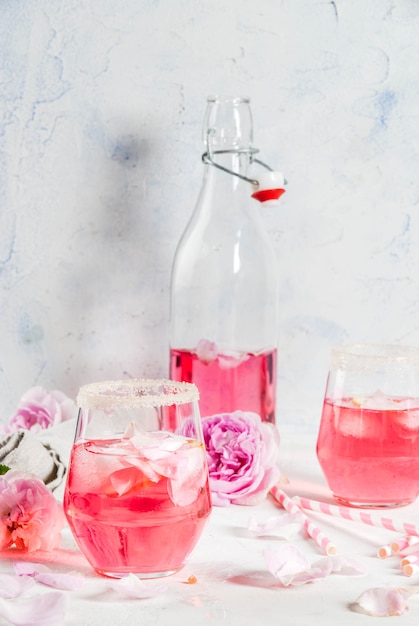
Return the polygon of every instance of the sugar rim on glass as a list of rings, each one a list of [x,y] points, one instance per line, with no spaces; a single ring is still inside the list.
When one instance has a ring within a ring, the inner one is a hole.
[[[408,365],[414,369],[419,368],[419,347],[406,345],[390,344],[381,344],[355,343],[353,344],[343,344],[332,347],[331,354],[330,365],[331,369],[343,369],[370,370],[385,366],[391,364],[396,367],[402,367]]]
[[[166,379],[129,379],[116,381],[105,381],[89,384],[81,387],[77,397],[77,406],[86,409],[113,409],[117,407],[124,408],[149,407],[177,405],[195,402],[199,400],[199,391],[195,384],[191,383],[174,381]]]

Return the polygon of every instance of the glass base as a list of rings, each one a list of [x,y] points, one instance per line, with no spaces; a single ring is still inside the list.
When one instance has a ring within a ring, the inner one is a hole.
[[[159,572],[149,572],[151,573],[143,572],[136,572],[134,571],[130,572],[126,571],[122,572],[111,572],[95,569],[97,573],[103,576],[114,579],[121,579],[126,577],[132,574],[140,579],[153,579],[165,577],[170,576],[176,573],[179,569],[174,569],[169,571]]]
[[[334,497],[339,504],[345,506],[354,508],[369,509],[382,509],[397,508],[405,506],[412,503],[414,500],[411,499],[403,501],[391,502],[372,502],[358,501],[354,499],[347,499],[340,496],[334,495]]]

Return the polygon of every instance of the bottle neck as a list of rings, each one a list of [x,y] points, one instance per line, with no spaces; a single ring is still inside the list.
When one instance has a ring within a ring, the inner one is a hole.
[[[209,157],[207,152],[206,154],[207,160],[211,165],[217,169],[226,170],[226,173],[237,174],[238,177],[243,176],[247,177],[247,173],[249,168],[251,155],[250,148],[240,151],[234,149],[222,151],[214,151]]]
[[[240,97],[209,97],[208,101],[203,130],[203,137],[206,155],[216,165],[206,165],[205,180],[213,184],[227,186],[231,189],[241,188],[240,181],[242,182],[239,176],[247,177],[251,154],[250,150],[253,142],[253,125],[249,99]],[[217,165],[229,171],[225,172],[219,169]]]

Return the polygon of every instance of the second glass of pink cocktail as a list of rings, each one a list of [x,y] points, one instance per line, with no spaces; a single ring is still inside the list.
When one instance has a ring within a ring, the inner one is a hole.
[[[93,384],[82,387],[78,395],[79,415],[75,440],[71,454],[64,498],[64,509],[70,527],[80,549],[97,572],[112,577],[122,577],[132,573],[142,578],[151,578],[173,574],[185,564],[203,531],[211,510],[207,463],[198,407],[199,394],[195,385],[164,380],[127,380]]]
[[[406,346],[354,344],[335,347],[332,351],[330,368],[317,443],[317,456],[329,486],[335,497],[344,504],[361,507],[385,507],[398,506],[412,502],[419,494],[419,348]]]

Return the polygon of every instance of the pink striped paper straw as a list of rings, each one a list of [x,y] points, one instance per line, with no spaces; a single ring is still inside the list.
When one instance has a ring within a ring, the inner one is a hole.
[[[336,554],[336,547],[331,541],[303,512],[299,506],[298,506],[276,485],[271,490],[271,494],[280,505],[289,513],[294,514],[298,514],[302,517],[305,528],[308,534],[324,552],[328,556]]]
[[[380,558],[384,559],[390,557],[392,554],[392,550],[391,545],[383,545],[385,546],[381,546],[377,551],[377,556]]]
[[[402,554],[408,553],[407,548],[410,552],[413,547],[419,543],[419,537],[410,535],[408,536],[402,537],[394,541],[389,544],[384,545],[378,548],[377,552],[377,556],[384,559],[389,557],[393,554],[404,555]]]
[[[369,511],[338,505],[334,505],[306,498],[296,496],[291,499],[301,508],[314,511],[341,518],[358,522],[375,527],[381,527],[393,531],[410,535],[419,536],[419,528],[415,523],[396,520],[386,516],[372,513]]]
[[[415,574],[419,574],[419,565],[415,563],[411,563],[405,565],[402,570],[404,575],[409,577]]]
[[[402,539],[397,540],[399,541],[392,542],[392,548],[395,553],[399,554],[403,554],[411,552],[411,550],[415,548],[419,542],[419,537],[414,536],[410,535]]]
[[[411,564],[419,562],[419,552],[414,552],[410,554],[405,556],[401,561],[401,565],[402,569],[405,565]]]
[[[408,545],[403,548],[402,548],[395,553],[399,555],[404,556],[413,552],[414,552],[419,549],[419,537],[417,537],[413,535],[409,535],[412,540],[413,541],[409,541]]]

